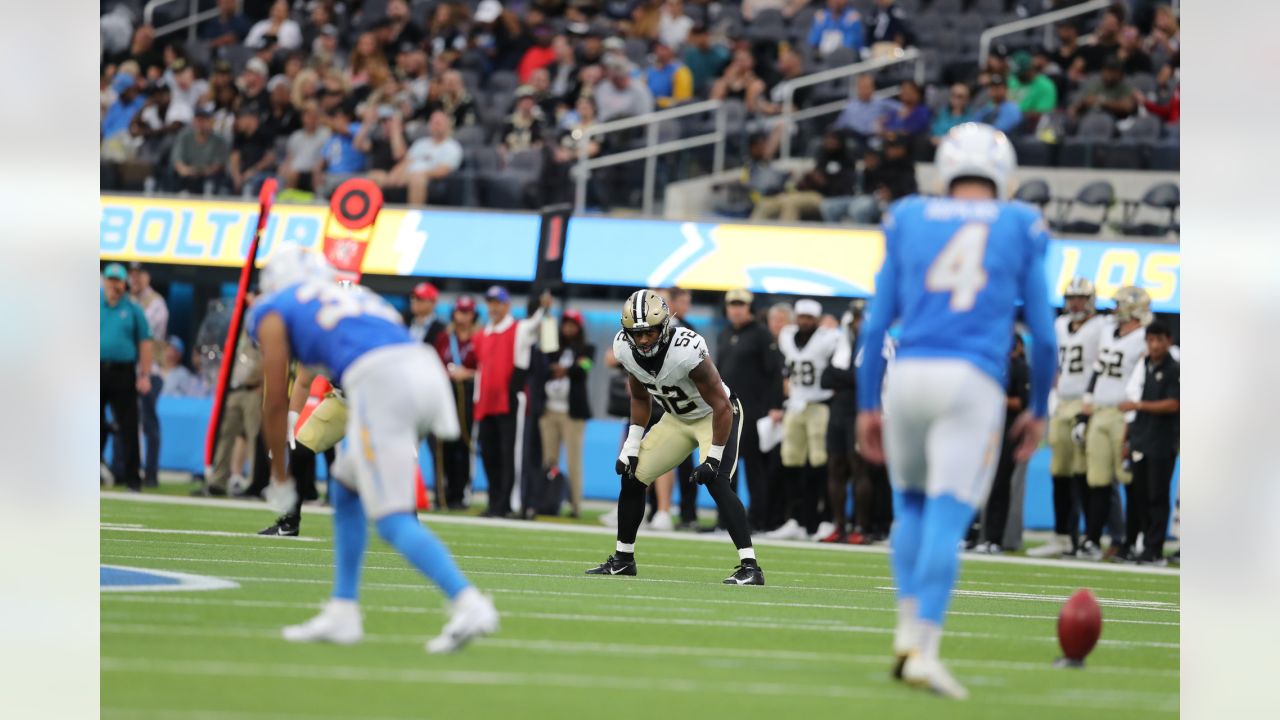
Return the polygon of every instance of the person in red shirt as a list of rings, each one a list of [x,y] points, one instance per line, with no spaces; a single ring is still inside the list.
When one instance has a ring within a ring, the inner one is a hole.
[[[517,75],[522,84],[529,84],[532,73],[537,69],[547,67],[555,61],[556,55],[551,42],[553,37],[550,29],[544,26],[538,26],[533,29],[533,43],[523,55],[517,68]]]
[[[1150,113],[1160,118],[1168,124],[1178,124],[1180,119],[1180,85],[1174,87],[1172,94],[1166,104],[1161,105],[1149,99],[1138,90],[1134,89],[1134,98]]]
[[[465,494],[470,482],[475,379],[478,362],[475,350],[475,341],[478,334],[476,303],[473,297],[464,294],[455,301],[450,324],[436,336],[434,344],[442,359],[451,381],[459,420],[462,431],[459,439],[443,443],[440,448],[437,477],[444,479],[444,506],[451,510],[466,510]]]

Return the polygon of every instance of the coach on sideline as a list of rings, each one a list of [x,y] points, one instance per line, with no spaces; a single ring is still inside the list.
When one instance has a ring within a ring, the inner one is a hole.
[[[122,265],[113,262],[104,268],[100,301],[100,391],[101,451],[105,450],[108,431],[105,415],[106,406],[110,406],[119,437],[118,446],[123,454],[121,465],[125,476],[116,479],[134,492],[141,490],[139,447],[138,397],[150,393],[150,371],[152,364],[151,333],[145,314],[138,305],[125,296],[126,271]]]

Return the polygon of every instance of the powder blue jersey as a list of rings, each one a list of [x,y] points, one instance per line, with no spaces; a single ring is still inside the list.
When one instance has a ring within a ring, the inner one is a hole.
[[[398,312],[385,299],[361,286],[342,287],[330,281],[310,281],[286,287],[257,301],[247,317],[248,335],[256,341],[259,323],[268,313],[276,313],[281,317],[286,328],[292,356],[305,365],[319,369],[336,382],[340,382],[342,375],[354,361],[369,351],[388,345],[412,342]]]
[[[887,250],[862,336],[869,339],[858,381],[860,410],[880,408],[880,389],[885,367],[880,348],[886,330],[895,321],[900,321],[896,358],[953,358],[966,360],[1004,385],[1018,303],[1023,303],[1023,319],[1031,331],[1032,412],[1042,418],[1056,369],[1055,338],[1044,261],[1049,236],[1037,209],[1023,203],[910,196],[892,205],[882,222]]]

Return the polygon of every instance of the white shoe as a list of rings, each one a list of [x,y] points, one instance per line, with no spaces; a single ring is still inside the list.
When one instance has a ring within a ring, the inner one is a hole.
[[[292,511],[298,501],[298,493],[294,482],[291,478],[282,482],[272,479],[264,490],[263,495],[267,505],[272,511],[278,514],[284,514]]]
[[[912,686],[928,690],[943,697],[959,700],[968,699],[968,692],[946,669],[940,661],[927,661],[921,655],[913,653],[907,658],[902,671],[902,679],[907,683]]]
[[[499,616],[490,598],[481,593],[473,587],[469,587],[460,594],[453,604],[450,618],[439,636],[428,641],[426,645],[427,652],[434,654],[453,652],[463,647],[471,640],[497,631],[499,624]]]
[[[115,478],[114,474],[106,464],[105,462],[100,462],[100,484],[105,487],[110,488],[115,486]]]
[[[1070,544],[1064,545],[1060,539],[1056,537],[1043,545],[1029,549],[1026,553],[1027,557],[1044,558],[1057,557],[1071,550]]]
[[[228,493],[234,495],[239,494],[249,487],[249,480],[242,475],[232,474],[228,481]]]
[[[283,628],[282,634],[285,640],[292,642],[330,642],[342,645],[350,645],[360,642],[363,637],[362,619],[358,605],[355,601],[331,599],[324,607],[319,614],[304,623]]]
[[[817,542],[833,533],[835,529],[835,525],[833,523],[826,521],[822,521],[819,525],[816,531],[809,539],[815,542]]]
[[[655,512],[649,524],[649,529],[655,531],[666,532],[670,532],[674,531],[674,524],[669,512]]]
[[[1091,541],[1087,540],[1081,545],[1076,557],[1094,561],[1100,561],[1103,555],[1102,549],[1096,544]]]
[[[808,535],[795,519],[790,519],[780,527],[764,534],[765,539],[780,540],[800,540],[807,539]]]
[[[983,541],[978,543],[972,548],[971,548],[964,551],[970,554],[989,554],[989,542]]]
[[[617,527],[618,515],[617,507],[616,506],[605,514],[599,517],[599,520],[601,524],[607,527]]]

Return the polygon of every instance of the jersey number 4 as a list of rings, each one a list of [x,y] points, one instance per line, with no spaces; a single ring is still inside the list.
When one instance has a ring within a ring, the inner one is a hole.
[[[968,223],[960,228],[941,250],[927,271],[925,279],[926,289],[931,292],[950,292],[950,309],[954,312],[963,312],[971,310],[978,294],[985,286],[988,279],[983,263],[990,226],[984,223]]]

